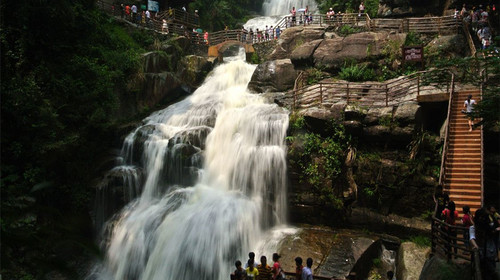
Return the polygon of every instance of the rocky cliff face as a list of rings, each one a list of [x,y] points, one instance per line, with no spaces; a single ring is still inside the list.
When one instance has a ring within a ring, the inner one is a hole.
[[[160,104],[167,104],[193,91],[201,84],[206,76],[215,65],[205,57],[194,55],[181,56],[181,50],[189,47],[190,41],[183,37],[178,37],[175,40],[168,42],[161,46],[160,50],[150,52],[143,54],[142,61],[142,73],[137,75],[134,81],[129,83],[131,93],[119,93],[121,102],[119,113],[121,118],[126,118],[138,113],[149,110],[156,107]]]

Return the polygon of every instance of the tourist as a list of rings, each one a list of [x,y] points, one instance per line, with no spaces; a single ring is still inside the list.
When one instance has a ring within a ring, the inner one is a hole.
[[[312,266],[313,262],[312,258],[308,258],[306,261],[306,267],[303,267],[302,274],[302,280],[313,280],[312,271]]]
[[[304,15],[305,19],[304,26],[307,22],[307,24],[311,24],[310,23],[309,8],[307,4],[306,7],[304,11]]]
[[[279,39],[281,31],[279,26],[277,26],[276,29],[276,39]]]
[[[387,271],[387,280],[396,280],[394,277],[394,272],[392,271]]]
[[[261,264],[258,265],[257,268],[259,272],[259,274],[257,278],[257,280],[271,280],[272,278],[272,271],[271,267],[267,264],[267,260],[266,256],[261,256],[260,260]]]
[[[259,273],[258,269],[254,266],[255,262],[255,260],[251,259],[249,259],[247,263],[246,274],[248,280],[256,280]]]
[[[145,14],[146,18],[146,22],[147,26],[150,26],[151,19],[151,15],[149,10],[146,10]]]
[[[271,40],[275,39],[273,26],[270,26],[269,35]]]
[[[127,20],[130,20],[131,13],[131,9],[129,5],[126,5],[125,8],[125,13],[127,17]]]
[[[464,103],[465,113],[468,117],[469,131],[472,131],[474,123],[473,122],[473,114],[474,104],[476,104],[475,100],[473,98],[472,100],[472,95],[468,95],[467,99]]]
[[[362,16],[360,15],[364,14],[365,10],[364,2],[360,2],[362,3],[359,5],[359,12],[358,16]]]
[[[257,27],[256,31],[257,35],[257,42],[259,42],[260,43],[262,39],[262,34]]]
[[[252,28],[250,28],[249,35],[250,43],[253,44],[254,42],[254,33]]]
[[[266,26],[264,32],[265,32],[264,37],[265,35],[265,41],[268,41],[269,39],[269,29],[267,25]]]
[[[467,17],[467,11],[465,3],[464,3],[460,12],[460,16],[463,20],[464,19]]]
[[[205,31],[204,36],[204,41],[206,45],[209,45],[209,36],[208,31]]]
[[[164,19],[162,21],[162,32],[164,32],[168,34],[169,33],[167,21]]]
[[[297,280],[301,280],[302,278],[302,271],[304,267],[303,268],[303,264],[302,266],[303,261],[301,257],[296,257],[295,260],[296,268],[295,275],[295,279]]]
[[[500,224],[500,215],[496,210],[495,206],[491,205],[488,208],[490,216],[490,223],[493,223]],[[495,247],[497,248],[497,252],[500,248],[499,247],[499,232],[496,232],[495,234],[496,236],[494,240],[495,242]],[[498,261],[498,257],[497,255],[496,261]]]
[[[240,280],[246,279],[246,273],[244,269],[243,270],[241,261],[237,260],[235,263],[236,269],[231,275],[231,279]]]
[[[452,259],[451,258],[451,245],[454,245],[454,253],[457,254],[457,249],[456,247],[457,243],[456,238],[457,234],[455,228],[452,226],[455,226],[455,221],[458,216],[458,211],[455,210],[455,204],[453,201],[449,201],[447,209],[443,210],[442,215],[444,219],[444,221],[447,225],[445,226],[446,238],[448,245],[446,246],[448,253],[448,258]]]
[[[295,7],[292,7],[292,10],[290,11],[291,15],[292,22],[292,26],[295,26],[296,24],[296,11]]]
[[[137,17],[137,7],[134,3],[131,7],[132,15],[131,14],[132,18],[132,22],[135,23],[136,23]]]
[[[244,267],[245,269],[248,268],[248,262],[253,262],[253,266],[256,268],[258,264],[259,263],[255,261],[255,253],[253,252],[249,252],[248,257],[249,255],[249,258],[247,262]]]
[[[469,227],[473,225],[472,216],[470,211],[470,207],[466,205],[467,206],[463,206],[463,210],[462,223],[466,229],[464,233],[464,244],[468,250],[469,248],[470,250],[469,241],[470,237],[469,236]],[[467,254],[469,253],[467,252],[466,252]]]
[[[437,205],[435,216],[437,219],[442,220],[442,214],[443,210],[445,210],[449,201],[449,196],[447,193],[443,193],[442,190],[442,186],[438,186],[438,189],[436,190],[436,194],[435,198]]]
[[[480,208],[475,212],[474,221],[474,225],[469,228],[470,234],[470,241],[473,249],[479,251],[481,274],[483,280],[491,280],[495,279],[495,266],[496,268],[495,260],[497,257],[497,251],[495,247],[495,236],[500,230],[498,222],[490,222],[488,210],[484,208]]]
[[[275,280],[279,280],[283,278],[282,275],[282,270],[279,260],[282,257],[277,253],[273,253],[272,259],[273,259],[272,275],[272,279]]]
[[[124,17],[125,8],[123,2],[120,6],[120,14],[122,20]]]

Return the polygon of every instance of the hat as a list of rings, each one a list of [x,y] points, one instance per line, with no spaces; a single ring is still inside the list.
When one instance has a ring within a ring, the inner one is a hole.
[[[333,10],[331,7],[330,10]]]
[[[195,10],[195,13],[198,13],[198,10]]]
[[[279,253],[273,253],[273,260],[281,258],[280,254],[279,256],[278,254]]]

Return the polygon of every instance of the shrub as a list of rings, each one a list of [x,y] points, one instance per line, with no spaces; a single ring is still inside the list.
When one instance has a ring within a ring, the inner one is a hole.
[[[374,80],[376,76],[374,70],[370,68],[367,67],[367,65],[352,64],[349,66],[344,66],[341,70],[339,74],[340,78],[351,82],[365,81]]]

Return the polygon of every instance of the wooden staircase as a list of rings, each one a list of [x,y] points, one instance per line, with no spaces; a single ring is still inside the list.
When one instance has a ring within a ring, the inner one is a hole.
[[[444,163],[444,186],[443,190],[449,194],[451,200],[455,202],[457,211],[462,215],[462,207],[468,204],[473,214],[482,204],[482,132],[482,128],[478,127],[469,132],[468,120],[467,116],[461,112],[464,108],[464,102],[469,94],[478,102],[481,98],[479,90],[469,91],[454,92],[451,104],[451,110],[449,114],[448,133],[448,146],[446,152]],[[475,119],[475,124],[479,121]]]

